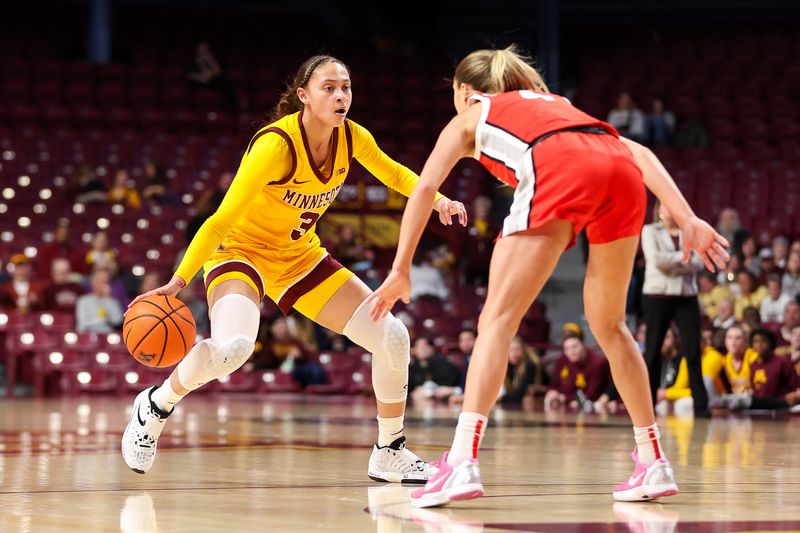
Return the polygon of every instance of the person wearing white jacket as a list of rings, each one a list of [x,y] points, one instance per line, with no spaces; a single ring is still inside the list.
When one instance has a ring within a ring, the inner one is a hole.
[[[676,321],[681,341],[681,349],[687,361],[695,415],[707,415],[708,400],[701,369],[700,330],[701,323],[700,309],[698,301],[697,272],[703,269],[703,262],[694,252],[687,263],[682,263],[682,236],[679,228],[666,209],[657,201],[654,211],[656,221],[642,227],[641,244],[645,258],[645,276],[643,288],[643,300],[644,316],[647,329],[644,354],[647,365],[654,401],[661,374],[661,346],[672,321]]]

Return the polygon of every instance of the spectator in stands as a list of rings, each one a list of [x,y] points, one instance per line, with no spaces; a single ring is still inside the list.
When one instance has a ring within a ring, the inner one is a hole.
[[[787,238],[783,236],[778,236],[773,239],[771,249],[773,254],[773,258],[775,266],[782,271],[785,270],[789,252],[789,242]]]
[[[94,169],[87,164],[83,164],[73,178],[73,183],[71,187],[73,201],[77,203],[105,203],[108,199],[108,191],[106,186],[103,182],[97,175]]]
[[[53,232],[53,241],[43,246],[38,250],[37,257],[37,275],[39,279],[45,279],[49,277],[53,260],[57,258],[66,258],[69,262],[71,271],[80,274],[85,274],[89,272],[88,266],[85,261],[85,253],[81,249],[70,242],[69,234],[70,224],[68,219],[64,218],[59,218]]]
[[[703,379],[709,401],[709,405],[713,405],[713,400],[719,397],[725,393],[725,382],[723,378],[724,368],[724,358],[720,352],[714,348],[711,341],[713,330],[707,327],[702,330],[701,339],[702,354],[701,359]],[[683,398],[691,398],[691,393],[687,363],[685,358],[681,358],[677,373],[671,385],[665,391],[663,398],[670,402],[675,402]]]
[[[699,287],[698,297],[703,314],[713,321],[717,316],[717,305],[723,299],[733,299],[731,292],[727,287],[718,283],[714,274],[706,270],[698,272],[698,289]]]
[[[717,315],[713,322],[714,327],[721,328],[726,330],[737,322],[734,314],[735,306],[735,301],[732,297],[727,299],[727,297],[720,300],[717,305]]]
[[[760,266],[760,272],[759,281],[765,284],[768,277],[772,274],[778,274],[782,273],[782,269],[778,268],[775,264],[774,258],[774,254],[771,248],[764,248],[759,251],[758,257]]]
[[[45,287],[43,293],[43,309],[50,311],[62,311],[75,314],[77,299],[85,293],[83,287],[72,278],[71,268],[69,260],[65,258],[56,258],[52,260],[50,280]]]
[[[334,254],[342,265],[354,271],[359,272],[365,271],[373,266],[374,252],[365,246],[358,237],[354,228],[351,225],[345,224],[340,227],[339,238],[334,248]]]
[[[467,235],[463,243],[462,266],[466,283],[470,285],[481,285],[485,286],[488,282],[489,265],[494,242],[499,232],[499,228],[493,223],[491,216],[492,202],[487,196],[478,196],[474,201],[471,222]]]
[[[91,247],[86,256],[86,263],[91,270],[99,266],[105,268],[110,268],[115,272],[117,268],[117,253],[115,249],[111,248],[108,235],[105,231],[98,231],[93,237]]]
[[[460,381],[460,374],[458,368],[437,351],[432,337],[420,336],[415,340],[412,350],[414,357],[409,369],[409,388],[412,399],[417,402],[427,399],[448,400],[450,396],[459,392],[457,389]]]
[[[739,288],[736,279],[737,274],[741,269],[741,255],[737,253],[731,253],[729,262],[724,269],[718,269],[717,274],[717,282],[727,287],[735,297],[738,293]]]
[[[789,358],[799,378],[800,378],[800,325],[796,325],[791,329],[790,338],[790,344],[780,353],[776,347],[776,355],[781,356],[785,356]]]
[[[748,307],[753,307],[760,310],[761,303],[767,294],[766,288],[758,284],[757,280],[753,274],[747,270],[741,270],[737,275],[737,281],[739,289],[735,304],[735,315],[738,321],[742,319],[744,309]]]
[[[758,353],[749,347],[742,327],[738,325],[734,325],[727,329],[725,336],[725,344],[727,351],[725,358],[725,375],[733,393],[739,394],[748,392],[750,389],[750,368],[752,364],[758,357]]]
[[[213,189],[205,189],[195,202],[195,208],[197,212],[197,217],[201,223],[218,209],[233,180],[234,176],[231,172],[224,172],[218,177],[217,186]]]
[[[541,360],[537,352],[526,343],[522,337],[516,335],[511,341],[508,357],[509,361],[505,380],[500,393],[500,401],[504,404],[521,404],[526,397],[532,399],[536,394],[544,394],[546,390],[544,374]]]
[[[223,75],[222,70],[217,60],[211,52],[208,42],[199,42],[195,48],[195,54],[192,67],[187,77],[191,82],[200,86],[212,88],[218,91],[226,98],[231,110],[240,111],[240,103],[236,90],[228,78]]]
[[[776,338],[774,333],[766,329],[757,329],[751,333],[750,342],[758,356],[751,364],[748,389],[743,392],[723,396],[721,405],[731,409],[783,409],[800,402],[800,395],[798,391],[798,377],[789,359],[785,357],[775,356]]]
[[[626,137],[639,142],[643,141],[645,134],[645,124],[644,115],[641,110],[636,107],[634,102],[629,93],[623,91],[618,98],[617,106],[609,112],[607,122],[616,128],[620,134]]]
[[[796,300],[792,300],[785,307],[780,335],[777,341],[778,346],[783,346],[791,343],[791,333],[794,328],[800,324],[800,305]]]
[[[255,353],[251,358],[257,368],[266,368],[271,369],[280,368],[286,372],[291,372],[293,380],[303,387],[313,384],[324,384],[327,378],[324,369],[317,363],[310,360],[309,355],[302,342],[292,336],[286,317],[278,317],[271,325],[269,329],[269,338],[262,340],[262,350]]]
[[[410,276],[412,283],[412,287],[410,296],[411,302],[425,297],[446,300],[449,295],[445,280],[440,270],[433,266],[432,261],[432,251],[420,248],[416,255],[416,260],[412,265],[410,269]]]
[[[142,192],[142,196],[145,201],[152,205],[164,205],[174,203],[169,187],[169,181],[158,164],[152,161],[147,161],[143,167],[143,174],[145,178],[145,183]]]
[[[610,367],[607,359],[587,349],[580,335],[573,333],[568,333],[562,343],[563,352],[556,361],[549,388],[545,396],[545,408],[555,408],[561,406],[568,405],[572,408],[578,407],[579,394],[592,402],[596,400],[606,391],[610,381]]]
[[[782,278],[782,290],[792,299],[796,298],[800,292],[800,252],[791,252],[788,257],[786,264],[786,268]]]
[[[108,201],[113,204],[120,204],[135,209],[140,209],[142,202],[139,193],[134,186],[134,183],[127,171],[123,169],[120,169],[116,172],[113,184],[108,193]]]
[[[744,332],[747,339],[753,331],[762,327],[759,309],[751,306],[749,306],[744,308],[742,315],[742,319],[740,322]]]
[[[645,143],[650,146],[669,146],[673,144],[675,129],[675,117],[673,113],[665,109],[664,103],[661,98],[654,98],[652,102],[652,110],[646,114],[644,127],[645,131]]]
[[[34,279],[31,262],[23,253],[13,254],[10,260],[11,278],[0,286],[0,307],[11,309],[24,313],[41,308],[44,302],[42,285]]]
[[[752,273],[757,278],[761,276],[761,263],[759,255],[758,248],[756,241],[752,234],[745,237],[741,245],[742,267]]]
[[[76,311],[76,328],[78,332],[109,333],[119,328],[123,320],[123,314],[121,305],[111,294],[111,277],[107,270],[96,269],[90,277],[91,292],[82,296],[77,300]]]
[[[716,229],[727,240],[732,244],[733,250],[739,250],[742,241],[748,232],[742,228],[738,211],[733,208],[729,207],[724,209],[720,212]]]
[[[692,114],[682,119],[681,124],[675,136],[675,146],[679,148],[706,148],[709,144],[709,135],[707,123],[705,117],[700,114]]]
[[[210,323],[208,315],[208,306],[206,301],[205,286],[202,279],[194,278],[180,295],[180,299],[186,304],[195,320],[197,335],[206,338],[210,333]]]
[[[666,208],[656,201],[653,213],[654,222],[642,228],[641,245],[646,261],[643,295],[644,319],[647,325],[646,349],[644,355],[648,370],[654,407],[662,373],[661,349],[672,320],[676,321],[679,334],[683,342],[683,352],[687,361],[695,409],[698,414],[704,414],[707,407],[707,398],[702,376],[700,340],[700,309],[698,299],[697,273],[703,269],[703,263],[698,255],[693,251],[688,262],[683,262],[683,236],[680,229]]]
[[[785,306],[793,299],[782,291],[782,279],[779,274],[775,273],[769,275],[767,279],[767,294],[761,303],[760,312],[762,322],[767,323],[775,323],[780,322],[784,314]]]

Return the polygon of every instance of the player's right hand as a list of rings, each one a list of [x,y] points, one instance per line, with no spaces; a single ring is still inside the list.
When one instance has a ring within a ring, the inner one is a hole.
[[[186,286],[186,282],[181,278],[175,275],[171,279],[167,284],[137,296],[134,300],[131,301],[127,307],[128,310],[132,308],[138,302],[150,296],[157,295],[175,295],[182,290]]]

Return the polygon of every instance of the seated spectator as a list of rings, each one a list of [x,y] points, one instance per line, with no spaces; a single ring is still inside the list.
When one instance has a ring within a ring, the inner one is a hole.
[[[740,323],[744,331],[746,339],[748,338],[753,331],[762,327],[759,309],[748,305],[743,311],[742,319]]]
[[[489,264],[495,240],[500,230],[491,219],[492,202],[488,197],[479,196],[474,200],[471,224],[463,243],[462,266],[466,283],[470,285],[488,285]]]
[[[760,314],[762,322],[767,323],[776,323],[781,321],[784,314],[785,307],[792,299],[782,291],[782,280],[780,275],[776,274],[770,274],[767,279],[767,296],[761,301]]]
[[[777,339],[777,344],[779,348],[786,345],[790,344],[791,340],[791,332],[795,326],[800,325],[800,305],[797,301],[793,300],[788,303],[784,309],[782,324],[780,331],[780,334]]]
[[[733,298],[723,298],[717,302],[717,315],[713,322],[713,326],[716,328],[720,328],[726,330],[736,323],[736,318],[734,315],[735,304]]]
[[[789,242],[787,238],[782,236],[778,236],[773,239],[771,248],[775,267],[782,271],[785,270],[789,251]]]
[[[742,320],[744,308],[753,307],[760,310],[761,303],[767,295],[767,291],[765,287],[759,285],[754,275],[749,270],[742,270],[737,275],[737,280],[739,288],[739,293],[736,299],[735,306],[735,315],[738,320]]]
[[[566,404],[573,408],[578,406],[578,400],[579,394],[592,402],[598,399],[606,390],[611,379],[609,363],[606,358],[587,349],[584,344],[581,336],[574,333],[568,333],[562,343],[563,353],[556,361],[554,370],[550,382],[550,387],[545,397],[545,408],[551,408]]]
[[[458,368],[437,351],[432,338],[425,336],[420,336],[415,340],[412,351],[414,357],[409,370],[409,390],[414,401],[421,401],[425,399],[448,400],[451,395],[463,392],[458,390],[460,376]]]
[[[195,209],[197,213],[196,218],[201,219],[200,224],[209,216],[215,212],[220,205],[232,182],[234,177],[233,173],[229,172],[224,172],[219,176],[216,187],[212,189],[210,188],[204,189],[203,193],[199,196],[195,202]]]
[[[703,379],[708,397],[710,401],[726,393],[723,377],[725,360],[721,353],[714,348],[711,343],[712,332],[711,328],[704,328],[701,337],[701,363]],[[685,358],[681,358],[677,374],[672,385],[665,390],[664,398],[668,401],[673,402],[683,398],[691,398],[691,391],[687,363]]]
[[[717,307],[719,302],[724,299],[734,300],[730,291],[725,285],[718,284],[714,274],[706,270],[698,272],[698,299],[701,305],[701,309],[704,315],[713,320],[717,318]]]
[[[725,335],[725,343],[727,351],[725,358],[725,375],[733,393],[737,394],[746,393],[750,390],[750,369],[752,364],[758,357],[758,353],[749,347],[742,327],[737,324],[728,328]]]
[[[509,349],[506,377],[499,398],[503,404],[520,404],[526,397],[532,399],[534,395],[546,392],[541,360],[535,350],[526,344],[522,337],[516,336],[512,339]]]
[[[661,372],[659,382],[659,387],[656,393],[656,401],[660,402],[666,399],[666,390],[674,384],[678,374],[681,361],[685,360],[680,351],[680,344],[678,339],[678,335],[674,326],[670,326],[666,331],[660,352]]]
[[[636,107],[629,93],[624,92],[619,95],[616,108],[612,109],[608,115],[607,122],[616,128],[622,136],[626,137],[639,142],[643,141],[645,133],[645,126],[644,115],[641,110]]]
[[[652,102],[652,110],[646,114],[644,121],[644,127],[645,133],[644,137],[645,143],[649,146],[669,146],[673,144],[676,123],[674,114],[672,112],[665,110],[664,103],[661,98],[654,98]]]
[[[70,187],[71,191],[72,200],[77,203],[105,203],[108,199],[108,191],[106,186],[103,182],[97,175],[94,169],[87,164],[83,164],[73,178],[72,183]]]
[[[64,258],[68,260],[70,265],[70,271],[79,274],[84,275],[89,272],[88,266],[85,261],[85,251],[80,247],[75,245],[70,241],[69,234],[70,226],[69,219],[63,218],[59,218],[53,232],[53,241],[39,248],[36,259],[37,263],[37,277],[40,279],[46,279],[50,277],[51,269],[53,260],[57,258]]]
[[[415,301],[422,297],[436,298],[442,300],[446,300],[449,294],[442,272],[432,265],[432,255],[431,251],[421,249],[417,254],[417,260],[412,265],[409,273],[412,286],[410,296],[410,301]]]
[[[43,309],[50,311],[62,311],[74,314],[76,310],[77,299],[85,293],[83,288],[72,276],[69,259],[63,258],[55,258],[52,262],[50,281],[45,287],[43,293]]]
[[[758,247],[755,239],[752,235],[748,235],[742,242],[741,247],[742,263],[742,267],[751,273],[757,278],[760,278],[762,272],[761,267],[761,261],[759,256]]]
[[[145,201],[152,205],[167,205],[175,202],[170,192],[169,181],[158,164],[152,161],[147,161],[143,167],[143,173],[145,180],[144,186],[142,190],[142,196]]]
[[[112,204],[118,204],[136,209],[141,208],[141,198],[138,192],[134,186],[134,183],[127,171],[123,169],[119,169],[116,173],[111,187],[108,193],[108,201]]]
[[[780,353],[776,348],[776,355],[780,357],[783,356],[789,358],[799,378],[800,378],[800,324],[792,328],[791,333],[790,344]]]
[[[776,274],[780,275],[783,271],[775,265],[773,252],[771,248],[764,248],[759,251],[758,257],[760,268],[759,282],[765,283],[770,274]]]
[[[117,300],[111,296],[111,277],[107,270],[99,269],[94,271],[90,277],[91,292],[78,298],[76,306],[76,328],[78,332],[103,333],[109,333],[118,329],[123,321],[123,313],[122,308]]]
[[[210,321],[208,315],[208,307],[205,286],[202,279],[193,278],[188,285],[179,295],[179,299],[185,303],[189,309],[195,321],[197,335],[204,337],[210,336]],[[155,282],[151,279],[147,284]],[[143,277],[142,282],[144,286],[145,281]],[[141,290],[138,294],[142,294]]]
[[[272,369],[279,368],[286,372],[291,372],[293,380],[302,387],[314,384],[322,384],[326,382],[327,377],[323,368],[317,363],[310,360],[309,355],[302,343],[291,335],[286,317],[278,317],[271,325],[269,329],[269,338],[262,343],[262,349],[250,356],[255,368],[263,368]]]
[[[759,357],[751,364],[749,390],[743,393],[722,396],[721,405],[731,409],[783,409],[800,402],[800,394],[798,394],[798,377],[789,359],[785,357],[775,356],[776,338],[774,333],[765,329],[756,329],[751,336],[751,344]]]
[[[91,271],[98,266],[105,268],[109,268],[116,272],[117,266],[117,253],[115,249],[111,248],[108,235],[105,231],[98,231],[92,238],[91,247],[86,255],[85,261]]]
[[[355,230],[352,226],[345,224],[340,227],[339,238],[334,248],[334,255],[339,262],[344,266],[355,272],[360,272],[373,267],[374,253],[360,241],[357,236]]]
[[[738,251],[740,248],[740,244],[747,232],[742,228],[738,211],[733,208],[729,207],[722,210],[719,215],[716,227],[717,231],[731,243],[733,249]]]
[[[785,271],[782,278],[782,291],[787,294],[790,298],[795,299],[800,293],[800,252],[791,252],[788,257]]]
[[[240,111],[240,102],[236,91],[229,79],[224,76],[217,60],[211,52],[208,42],[201,42],[196,45],[193,64],[187,76],[188,80],[195,84],[206,87],[212,88],[220,92],[225,98],[232,111]]]
[[[43,288],[42,284],[33,279],[32,266],[29,259],[22,253],[13,254],[9,262],[11,270],[11,278],[0,286],[0,307],[11,310],[12,309],[22,313],[40,309],[44,305]]]

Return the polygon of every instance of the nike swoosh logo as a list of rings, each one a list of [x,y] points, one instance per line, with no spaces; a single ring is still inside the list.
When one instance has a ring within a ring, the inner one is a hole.
[[[141,426],[145,426],[145,421],[143,420],[142,419],[140,415],[140,409],[137,408],[137,413],[136,411],[137,419],[138,421]]]
[[[449,479],[452,474],[452,470],[437,478],[436,478],[429,481],[425,488],[425,493],[436,492],[442,490],[444,483]]]
[[[296,184],[300,185],[305,184],[310,182],[312,180],[301,181],[293,180],[293,183]]]
[[[636,476],[631,475],[631,476],[628,481],[629,486],[630,485],[634,485],[639,482],[639,481],[644,476],[645,472],[642,472]]]

